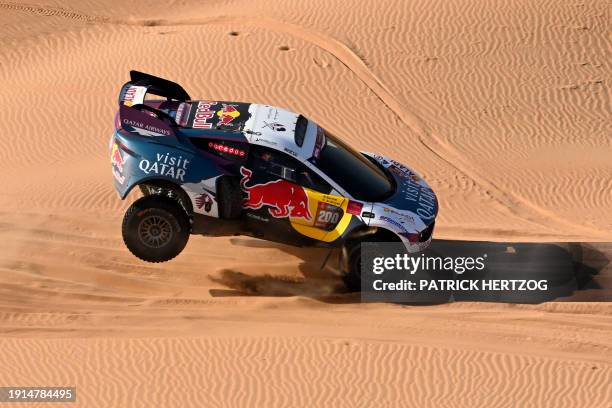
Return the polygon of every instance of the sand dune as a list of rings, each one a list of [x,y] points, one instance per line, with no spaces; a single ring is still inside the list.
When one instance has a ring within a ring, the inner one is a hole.
[[[113,401],[113,406],[304,406],[339,406],[400,405],[397,401],[410,401],[410,405],[463,405],[510,406],[527,401],[534,406],[580,406],[587,398],[593,406],[606,406],[612,395],[600,392],[608,386],[610,371],[601,369],[601,363],[567,361],[562,365],[553,359],[474,350],[455,350],[436,347],[373,341],[268,336],[241,338],[234,333],[231,337],[219,336],[172,339],[78,339],[71,342],[69,347],[61,340],[2,340],[2,346],[9,356],[5,361],[13,366],[27,364],[31,358],[40,361],[37,378],[46,382],[74,382],[77,377],[77,397],[84,406],[109,406],[100,401]],[[19,373],[12,378],[24,382],[31,380],[31,376]],[[98,372],[94,384],[88,380],[91,371]],[[25,348],[32,351],[27,357],[19,352]],[[569,377],[579,378],[583,381],[565,381]]]
[[[0,2],[0,159],[2,163],[0,203],[0,345],[4,351],[0,382],[4,385],[77,385],[78,406],[500,406],[609,406],[612,399],[612,338],[611,279],[609,243],[592,246],[598,272],[592,287],[573,293],[569,299],[603,302],[550,302],[535,306],[463,302],[434,306],[361,305],[357,296],[343,293],[338,276],[321,268],[321,250],[297,250],[248,238],[192,238],[185,252],[168,264],[144,264],[129,254],[120,239],[120,219],[136,192],[122,203],[113,192],[107,152],[118,89],[134,68],[181,82],[193,97],[272,103],[306,114],[359,148],[392,156],[421,172],[438,194],[441,206],[435,238],[507,242],[606,242],[612,240],[612,160],[610,9],[606,1],[580,2],[514,0],[495,4],[483,1],[390,0],[376,3],[311,1],[282,4],[268,0],[203,2],[187,0],[153,3],[89,1]]]

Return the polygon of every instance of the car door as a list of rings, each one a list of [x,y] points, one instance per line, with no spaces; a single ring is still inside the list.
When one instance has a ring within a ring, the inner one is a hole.
[[[340,225],[349,223],[345,220],[346,210],[346,198],[335,195],[331,195],[332,187],[318,175],[294,157],[279,151],[260,146],[252,148],[247,168],[241,170],[243,177],[241,185],[246,193],[245,208],[247,212],[258,210],[257,217],[271,217],[274,222],[285,221],[291,225],[292,229],[304,236],[317,240],[327,241],[328,235]],[[336,239],[339,234],[332,234]]]

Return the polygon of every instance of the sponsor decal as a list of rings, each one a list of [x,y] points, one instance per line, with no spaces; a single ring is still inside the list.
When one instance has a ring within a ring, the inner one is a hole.
[[[246,215],[247,217],[252,218],[259,221],[265,222],[269,222],[269,219],[264,217],[262,217],[258,215],[253,213],[247,212]]]
[[[407,167],[395,160],[391,159],[390,162],[393,166],[397,167],[401,172],[408,174],[412,174],[413,172]]]
[[[283,124],[275,122],[265,122],[264,120],[264,124],[263,128],[265,128],[267,127],[275,131],[282,132],[286,131],[286,127]]]
[[[408,184],[404,190],[406,200],[416,202],[418,206],[416,213],[423,219],[431,219],[436,215],[437,201],[435,195],[431,189],[425,188],[413,180],[408,177]]]
[[[392,213],[409,221],[412,223],[416,222],[415,221],[413,217],[409,215],[391,208],[385,207],[383,208],[384,212],[388,212]]]
[[[420,176],[419,176],[410,169],[409,168],[394,160],[391,160],[391,166],[387,167],[389,171],[399,176],[404,178],[408,178],[413,181],[417,182],[422,180]]]
[[[375,218],[375,214],[372,212],[365,211],[362,213],[362,217],[365,218],[371,218],[371,219]]]
[[[344,199],[343,198],[330,195],[322,195],[321,199],[320,200],[326,203],[339,207],[341,206]]]
[[[180,126],[184,126],[183,119],[185,119],[185,122],[188,115],[184,115],[188,105],[187,103],[182,103],[178,106],[177,111],[175,117],[175,122]]]
[[[403,171],[402,173],[397,167],[396,167],[392,165],[387,168],[389,171],[390,172],[397,175],[397,176],[404,177]]]
[[[222,104],[223,108],[215,113],[219,116],[219,119],[216,126],[226,126],[230,124],[236,118],[240,116],[240,112],[236,109],[238,105],[226,104]]]
[[[277,145],[277,142],[262,138],[255,138],[254,142],[257,143],[264,143],[273,146]]]
[[[171,132],[168,130],[163,128],[157,127],[147,123],[137,121],[125,118],[122,120],[123,124],[133,127],[137,133],[146,136],[170,136]],[[144,112],[151,115],[151,112]]]
[[[405,166],[394,160],[390,160],[391,164],[388,168],[389,171],[404,179],[406,182],[402,184],[402,191],[404,192],[406,200],[415,202],[417,205],[416,213],[421,219],[426,220],[432,219],[436,215],[437,209],[437,200],[433,192],[424,182],[421,177]],[[414,222],[410,216],[399,213],[395,213],[397,214]],[[386,213],[389,210],[385,208]]]
[[[213,202],[213,198],[208,193],[204,192],[202,194],[198,195],[195,199],[196,207],[201,210],[203,207],[205,212],[210,212],[212,207]]]
[[[252,176],[252,171],[242,166],[240,170],[243,177],[240,184],[242,189],[246,192],[247,198],[244,200],[243,207],[247,209],[259,209],[267,205],[269,214],[273,217],[278,218],[283,218],[287,217],[296,218],[302,218],[306,220],[312,219],[309,209],[308,196],[304,188],[300,186],[281,179],[261,184],[246,186]]]
[[[408,232],[403,224],[399,222],[398,221],[386,216],[381,216],[379,220],[384,221],[399,228],[402,232],[400,233],[408,233]]]
[[[173,156],[168,153],[164,154],[157,153],[155,161],[143,159],[139,162],[139,169],[148,175],[153,174],[159,175],[176,179],[177,180],[184,181],[185,172],[190,161],[180,156]]]
[[[413,175],[414,174],[408,171],[408,172],[395,165],[392,165],[388,167],[388,169],[391,173],[395,174],[400,177],[405,178],[409,177]]]
[[[205,179],[195,183],[181,183],[181,186],[185,191],[189,197],[193,205],[193,209],[195,213],[208,215],[214,217],[218,217],[218,213],[217,204],[214,193],[216,181],[216,177]]]
[[[350,200],[347,205],[347,213],[355,215],[360,215],[361,212],[363,208],[363,203],[351,200]]]
[[[295,157],[299,156],[298,155],[296,152],[290,149],[285,147],[284,150],[287,153]]]
[[[374,154],[370,155],[376,160],[380,162],[383,166],[388,166],[390,163],[390,161],[384,157],[379,155]]]
[[[127,90],[125,94],[123,99],[124,105],[129,106],[136,104],[142,103],[143,99],[146,92],[146,88],[137,86],[130,86]]]
[[[315,222],[314,226],[321,229],[330,230],[334,228],[338,223],[341,217],[343,212],[341,208],[332,205],[324,202],[319,202],[315,218]]]
[[[269,107],[267,118],[269,120],[276,121],[279,115],[279,110],[273,107]]]
[[[208,120],[214,117],[215,112],[211,110],[211,107],[218,103],[215,101],[199,101],[197,106],[192,124],[192,128],[201,129],[212,129],[212,123],[208,122]]]
[[[112,172],[115,179],[122,185],[125,181],[125,177],[123,174],[124,159],[123,159],[121,151],[117,143],[113,143],[111,152],[111,156]]]

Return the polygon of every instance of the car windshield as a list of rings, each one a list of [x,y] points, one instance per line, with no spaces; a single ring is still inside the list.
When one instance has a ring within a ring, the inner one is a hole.
[[[324,132],[325,140],[323,147],[319,153],[311,159],[312,163],[347,191],[352,196],[356,199],[375,202],[383,200],[391,195],[394,191],[394,185],[383,171],[363,155],[352,148],[327,131],[320,129]]]

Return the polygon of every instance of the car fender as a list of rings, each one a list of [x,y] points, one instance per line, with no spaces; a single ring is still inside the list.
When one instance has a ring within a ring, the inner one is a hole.
[[[369,226],[374,227],[383,228],[395,234],[402,241],[409,252],[416,252],[421,250],[429,245],[429,241],[423,243],[415,241],[420,231],[427,227],[426,225],[417,214],[403,210],[398,210],[392,207],[381,204],[374,204],[372,211],[373,217],[370,221]]]
[[[170,183],[181,188],[190,199],[194,212],[215,217],[219,216],[216,197],[216,179],[227,172],[220,167],[219,163],[200,152],[191,152],[187,149],[169,144],[154,143],[146,138],[123,138],[117,134],[111,142],[111,161],[116,189],[121,199],[125,198],[133,188],[141,184],[157,182]]]
[[[152,180],[161,180],[178,185],[191,182],[197,182],[204,178],[197,169],[197,165],[194,161],[194,154],[165,145],[132,140],[124,142],[117,137],[111,148],[111,162],[115,179],[115,187],[121,199],[125,198],[134,187]],[[134,153],[137,150],[139,154]]]

